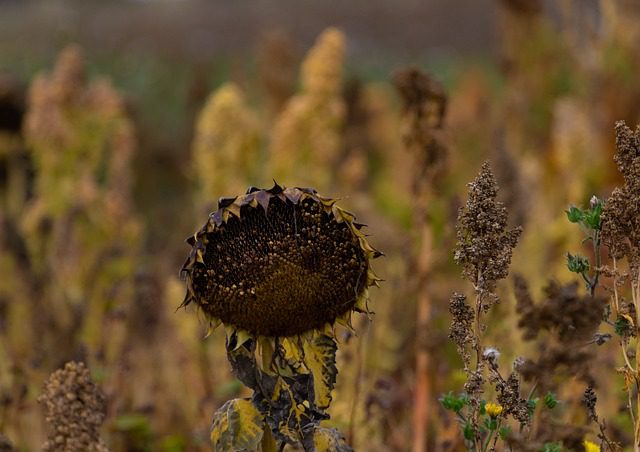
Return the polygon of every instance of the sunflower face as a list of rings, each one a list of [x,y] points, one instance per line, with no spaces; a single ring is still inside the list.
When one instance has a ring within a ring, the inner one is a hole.
[[[367,243],[352,215],[338,208],[333,200],[321,197],[312,189],[284,188],[277,186],[269,190],[250,189],[248,193],[237,198],[220,200],[218,211],[211,214],[208,222],[188,242],[193,246],[192,251],[183,268],[187,281],[188,291],[185,303],[196,302],[209,318],[248,332],[254,335],[281,337],[299,335],[307,331],[319,329],[354,310],[366,310],[364,303],[368,286],[376,281],[369,267],[369,259],[378,255]]]

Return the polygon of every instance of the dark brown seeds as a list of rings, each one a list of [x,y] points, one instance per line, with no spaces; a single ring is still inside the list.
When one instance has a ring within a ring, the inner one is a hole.
[[[267,211],[261,207],[242,206],[240,218],[233,216],[212,231],[199,234],[198,246],[204,246],[203,262],[194,265],[191,276],[194,299],[206,314],[225,323],[253,333],[268,336],[292,336],[334,322],[336,318],[351,310],[367,284],[368,262],[358,240],[346,222],[338,223],[331,213],[327,213],[319,200],[309,197],[297,203],[273,195],[270,200]]]

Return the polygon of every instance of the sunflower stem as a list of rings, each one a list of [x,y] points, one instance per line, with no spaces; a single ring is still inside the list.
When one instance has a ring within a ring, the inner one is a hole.
[[[275,439],[272,435],[268,425],[264,431],[261,443],[261,448],[262,452],[278,452],[278,448]]]

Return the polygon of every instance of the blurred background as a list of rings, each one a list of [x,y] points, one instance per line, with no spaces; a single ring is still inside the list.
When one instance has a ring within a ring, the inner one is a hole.
[[[241,194],[250,185],[312,186],[327,196],[337,197],[367,225],[372,245],[387,254],[373,265],[385,282],[371,293],[372,322],[363,317],[354,322],[357,335],[341,332],[338,385],[329,422],[343,431],[356,450],[408,450],[420,443],[428,450],[464,450],[457,423],[439,407],[438,398],[447,391],[461,391],[465,376],[448,334],[450,292],[470,290],[452,261],[457,210],[465,200],[467,184],[489,158],[513,223],[525,228],[511,269],[526,276],[536,298],[550,279],[566,284],[576,278],[565,269],[565,252],[580,247],[582,236],[566,221],[564,211],[570,203],[586,205],[593,193],[604,198],[620,180],[612,158],[615,148],[614,122],[624,119],[631,128],[640,122],[640,6],[634,0],[508,0],[198,1],[194,0],[84,1],[0,1],[0,7],[0,440],[20,450],[39,450],[48,435],[42,409],[37,400],[47,376],[70,360],[85,361],[107,399],[107,416],[100,433],[112,451],[207,450],[211,415],[227,399],[247,394],[230,373],[224,350],[224,333],[218,330],[205,340],[207,324],[193,309],[178,309],[185,292],[177,274],[189,248],[183,241],[203,224],[219,197]],[[411,108],[400,76],[412,67],[427,75],[444,106],[436,125],[426,122],[427,131],[445,151],[436,177],[424,186],[423,160],[411,139]],[[537,356],[538,344],[521,338],[510,279],[501,286],[503,301],[492,315],[486,341],[498,341],[507,367],[516,356]],[[624,415],[624,394],[613,370],[620,354],[608,343],[589,358],[602,366],[600,407],[618,441],[629,445],[630,422]],[[563,401],[557,421],[585,426],[584,435],[592,434],[573,385],[582,377],[568,370],[558,375],[555,389]],[[414,413],[423,407],[423,433],[413,426]],[[415,326],[420,304],[426,307],[426,323]],[[416,370],[416,355],[427,355],[427,367]]]

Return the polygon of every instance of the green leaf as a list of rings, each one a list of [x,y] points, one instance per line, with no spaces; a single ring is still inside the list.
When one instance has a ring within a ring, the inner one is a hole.
[[[332,399],[331,392],[335,385],[337,375],[336,358],[336,354],[337,346],[334,340],[329,335],[321,334],[304,343],[304,362],[313,377],[315,397],[315,403],[318,408],[325,409],[329,407]]]
[[[500,428],[498,432],[499,437],[503,440],[506,440],[509,436],[511,432],[511,427],[509,426],[504,426]]]
[[[233,399],[225,403],[214,415],[212,428],[210,437],[214,450],[219,451],[256,450],[264,434],[264,420],[262,415],[249,399]]]
[[[588,271],[590,267],[590,263],[587,257],[579,255],[573,255],[567,252],[567,267],[570,271],[575,273],[582,274]]]
[[[497,420],[496,418],[492,418],[488,417],[490,418],[485,418],[484,424],[487,429],[491,431],[495,431],[497,428]]]
[[[475,436],[475,432],[473,427],[470,423],[466,423],[463,428],[463,435],[466,440],[470,441],[474,440]]]
[[[584,221],[585,225],[592,229],[597,230],[601,230],[601,216],[604,204],[604,201],[599,199],[594,196],[591,201],[591,208],[585,212]]]
[[[554,443],[556,442],[552,443],[545,443],[541,449],[540,448],[540,452],[562,452],[562,445],[559,443]]]
[[[619,316],[616,320],[614,324],[614,328],[616,333],[620,336],[625,336],[629,334],[630,334],[631,327],[631,323],[624,317],[623,316]]]
[[[580,209],[572,205],[569,209],[565,211],[567,215],[568,219],[571,223],[577,223],[583,220],[584,216],[584,212]]]
[[[480,402],[479,414],[481,415],[485,415],[486,413],[485,406],[486,408],[487,401],[483,399]]]
[[[584,217],[584,223],[590,228],[598,231],[601,227],[601,214],[602,208],[595,208],[592,210],[587,211]]]
[[[461,411],[468,402],[468,398],[461,396],[456,396],[451,391],[440,398],[440,402],[445,409],[458,413]]]
[[[532,416],[533,416],[535,410],[537,406],[539,399],[540,398],[532,398],[528,399],[527,404],[530,418]]]
[[[545,396],[543,400],[546,407],[550,409],[552,409],[556,407],[559,402],[556,397],[554,393],[550,392],[545,395]]]

